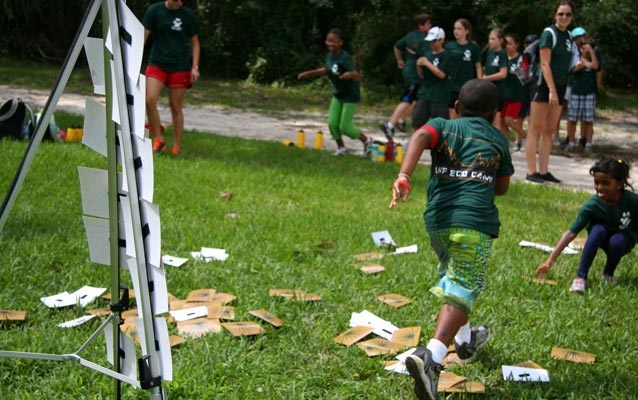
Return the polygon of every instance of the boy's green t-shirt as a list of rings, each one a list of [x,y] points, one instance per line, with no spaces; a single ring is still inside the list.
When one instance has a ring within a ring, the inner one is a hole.
[[[413,84],[420,84],[421,79],[416,70],[416,61],[418,57],[418,51],[422,46],[427,45],[424,40],[426,36],[426,34],[418,30],[413,30],[405,36],[397,41],[394,45],[395,48],[405,51],[404,63],[405,63],[402,73],[404,84],[407,87]]]
[[[509,143],[502,133],[484,118],[474,117],[464,117],[453,120],[434,118],[427,123],[426,127],[435,137],[431,151],[432,161],[430,177],[427,188],[428,198],[424,218],[427,230],[436,230],[454,227],[473,229],[497,237],[499,232],[500,224],[498,211],[494,203],[494,188],[497,179],[508,179],[514,172],[514,168],[509,150]]]
[[[163,2],[153,3],[147,10],[142,21],[145,29],[151,32],[149,39],[153,42],[149,57],[148,64],[153,65],[168,71],[191,71],[192,61],[190,54],[190,39],[199,33],[199,27],[194,12],[189,8],[183,6],[176,10],[168,10]]]
[[[347,52],[342,50],[336,56],[329,52],[326,54],[326,66],[329,78],[333,86],[333,96],[342,102],[347,103],[358,103],[360,100],[360,92],[359,83],[352,79],[340,79],[339,76],[345,72],[351,71],[355,70],[353,59]]]
[[[421,99],[429,101],[433,103],[448,104],[450,97],[450,83],[449,76],[450,68],[451,52],[444,50],[434,55],[429,46],[425,46],[419,50],[419,56],[424,56],[430,60],[436,67],[447,74],[442,80],[433,74],[428,68],[422,67],[424,74],[420,87],[417,93],[417,99]]]

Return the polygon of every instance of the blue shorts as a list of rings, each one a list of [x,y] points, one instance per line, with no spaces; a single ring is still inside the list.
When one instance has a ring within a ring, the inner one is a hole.
[[[440,281],[429,291],[443,300],[445,304],[449,304],[462,310],[469,314],[477,297],[484,289],[485,281],[485,275],[492,248],[492,236],[475,230],[464,228],[449,228],[428,232],[431,244],[439,260],[438,270]]]
[[[595,92],[587,95],[581,95],[571,94],[569,99],[568,110],[568,120],[574,122],[580,120],[587,122],[593,122],[595,118],[596,98]]]
[[[411,84],[411,85],[407,87],[401,96],[400,101],[401,102],[409,103],[409,104],[413,103],[416,99],[416,96],[420,86],[419,84]]]

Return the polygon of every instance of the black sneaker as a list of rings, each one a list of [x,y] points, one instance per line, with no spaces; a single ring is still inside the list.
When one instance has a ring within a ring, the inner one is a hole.
[[[395,133],[393,128],[390,128],[388,124],[388,122],[381,124],[381,127],[380,125],[381,130],[389,140],[393,138]]]
[[[490,333],[488,327],[481,325],[476,328],[471,330],[471,341],[468,343],[459,344],[455,341],[454,343],[457,354],[460,360],[464,363],[470,362],[475,356],[478,350],[488,341],[490,337]]]
[[[418,348],[415,352],[407,357],[405,361],[406,367],[410,375],[414,380],[414,390],[419,400],[439,400],[438,387],[439,376],[442,369],[441,365],[434,362],[430,351],[426,348]]]
[[[397,126],[398,129],[402,132],[407,132],[406,120],[399,120]]]
[[[554,183],[561,183],[561,180],[560,180],[555,177],[549,172],[548,172],[544,174],[539,174],[542,179],[547,182]]]
[[[537,183],[541,184],[546,182],[541,175],[537,172],[534,172],[536,173],[526,175],[526,180],[533,183]]]

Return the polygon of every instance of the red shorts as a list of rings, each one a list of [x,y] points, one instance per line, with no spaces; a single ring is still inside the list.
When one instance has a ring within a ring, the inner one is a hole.
[[[148,65],[145,74],[147,78],[151,77],[161,82],[166,86],[170,88],[192,88],[191,71],[167,71],[153,65]]]
[[[506,117],[519,118],[521,108],[523,103],[521,102],[516,102],[508,100],[504,100],[501,111],[501,116]]]

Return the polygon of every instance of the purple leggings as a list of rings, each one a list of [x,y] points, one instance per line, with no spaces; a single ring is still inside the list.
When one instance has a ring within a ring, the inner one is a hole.
[[[590,268],[600,247],[606,253],[607,258],[603,273],[604,275],[613,276],[616,269],[622,257],[630,251],[629,245],[630,239],[628,233],[602,225],[598,224],[592,226],[583,250],[582,255],[577,274],[580,277],[586,279]]]

